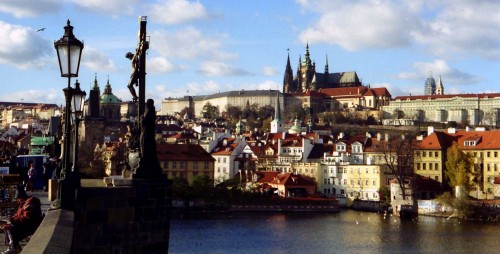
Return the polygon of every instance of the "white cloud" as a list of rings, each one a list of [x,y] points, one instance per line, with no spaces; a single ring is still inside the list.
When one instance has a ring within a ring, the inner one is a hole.
[[[435,19],[429,21],[426,29],[417,34],[416,39],[421,43],[430,47],[433,53],[438,56],[448,58],[457,58],[456,54],[465,55],[478,55],[485,59],[496,60],[500,60],[500,36],[498,36],[500,24],[500,14],[499,16],[500,5],[500,1],[445,1],[442,6],[436,6],[440,12],[436,15]]]
[[[263,75],[268,76],[273,76],[277,74],[278,72],[275,68],[268,66],[264,66],[262,69],[262,71]]]
[[[415,1],[411,0],[399,1],[395,0],[381,1],[377,0],[357,1],[334,1],[320,0],[316,1],[296,0],[304,12],[309,11],[319,15],[317,20],[300,34],[300,40],[304,42],[334,44],[348,50],[357,50],[371,48],[388,48],[417,46],[424,46],[423,50],[441,58],[448,59],[471,55],[476,55],[489,60],[500,60],[500,36],[498,36],[500,2],[492,0],[473,1],[469,0],[458,1],[452,0],[433,1],[425,0]]]
[[[104,0],[106,1],[100,0],[83,0],[85,1],[77,0],[71,0],[74,4],[87,11],[92,12],[100,13],[113,16],[122,15],[130,15],[134,13],[135,8],[138,4],[138,0]]]
[[[441,77],[444,83],[449,83],[457,85],[472,84],[478,83],[480,80],[478,77],[468,73],[455,68],[450,67],[446,61],[441,59],[439,59],[432,62],[417,62],[413,64],[414,72],[403,72],[396,75],[395,78],[401,79],[405,79],[419,81],[423,81],[431,75],[435,77]]]
[[[85,66],[86,67],[95,72],[101,72],[105,71],[108,72],[112,72],[116,70],[115,64],[114,63],[107,55],[92,48],[86,47],[83,50],[82,54],[81,65]]]
[[[227,36],[218,34],[213,34],[210,36],[205,35],[200,31],[193,27],[187,27],[175,32],[159,31],[155,31],[151,33],[151,49],[156,51],[159,55],[170,58],[175,57],[185,59],[193,59],[201,57],[202,58],[214,60],[225,60],[236,59],[237,55],[233,53],[229,53],[222,50],[223,42]]]
[[[199,72],[201,73],[208,76],[233,76],[250,75],[250,73],[242,69],[223,63],[219,62],[208,61],[206,62],[201,63]]]
[[[60,10],[62,5],[61,1],[57,0],[39,0],[35,1],[31,0],[2,0],[0,6],[0,12],[10,13],[11,14],[18,18],[30,17],[34,17],[38,16],[42,14],[50,13],[54,13]]]
[[[175,24],[184,23],[196,20],[204,19],[208,17],[207,13],[203,5],[199,1],[194,2],[190,2],[185,0],[161,0],[149,6],[150,7],[148,13],[150,12],[151,20],[155,22],[167,24]]]
[[[420,85],[407,85],[403,86],[399,84],[396,84],[384,83],[382,84],[371,84],[372,89],[373,88],[378,87],[385,87],[390,93],[393,99],[394,98],[398,96],[418,95],[422,95],[423,91],[424,84]]]
[[[399,2],[385,1],[354,1],[347,3],[340,4],[334,1],[320,1],[313,3],[305,1],[301,1],[304,7],[320,14],[318,21],[312,26],[308,28],[300,34],[301,41],[305,43],[306,41],[332,44],[336,44],[348,50],[355,50],[367,48],[379,48],[402,47],[410,45],[413,39],[412,33],[421,26],[418,16]]]
[[[46,57],[50,55],[53,50],[52,47],[52,42],[42,38],[33,28],[10,24],[0,21],[0,46],[0,63],[4,64],[8,64],[22,69],[26,69],[34,67],[42,67],[46,62]]]
[[[148,63],[148,65],[147,63],[148,73],[168,73],[176,71],[176,70],[180,70],[181,68],[172,64],[169,60],[164,57],[154,57],[147,59]]]
[[[47,88],[43,90],[24,90],[11,93],[0,93],[0,101],[17,102],[41,103],[46,103],[61,104],[64,100],[64,96],[60,89]]]

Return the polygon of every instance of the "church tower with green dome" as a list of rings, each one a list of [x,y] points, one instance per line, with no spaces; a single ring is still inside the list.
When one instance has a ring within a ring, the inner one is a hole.
[[[108,77],[108,80],[103,93],[100,98],[100,105],[101,115],[106,121],[107,122],[119,122],[120,120],[120,109],[122,101],[116,96],[112,93],[112,90],[111,85]]]

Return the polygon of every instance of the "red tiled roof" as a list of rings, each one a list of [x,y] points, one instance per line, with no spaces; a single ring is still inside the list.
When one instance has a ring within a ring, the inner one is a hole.
[[[162,143],[157,144],[157,149],[158,159],[161,161],[215,161],[215,159],[200,146],[193,144],[178,144]]]
[[[300,175],[296,175],[292,173],[283,173],[276,175],[276,176],[271,183],[277,185],[283,185],[287,187],[300,186],[316,186],[316,184],[306,179]]]
[[[258,175],[257,183],[269,183],[273,181],[274,179],[279,173],[278,171],[260,171],[254,173]]]
[[[491,93],[475,94],[471,93],[473,94],[455,94],[435,95],[427,95],[407,96],[399,96],[393,99],[396,100],[427,100],[429,99],[434,100],[438,99],[457,98],[455,97],[462,98],[483,98],[481,99],[487,98],[491,98],[500,97],[500,93]]]

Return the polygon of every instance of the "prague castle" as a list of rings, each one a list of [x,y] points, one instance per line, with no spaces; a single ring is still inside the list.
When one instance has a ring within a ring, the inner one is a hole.
[[[310,60],[309,45],[307,44],[303,61],[299,56],[299,63],[297,69],[297,73],[295,77],[293,77],[293,71],[290,64],[290,57],[288,56],[286,68],[284,76],[283,87],[283,92],[286,93],[317,91],[321,89],[328,88],[354,87],[361,86],[361,83],[356,73],[357,72],[345,72],[329,73],[328,57],[326,60],[326,64],[324,69],[324,73],[317,72],[315,63]]]

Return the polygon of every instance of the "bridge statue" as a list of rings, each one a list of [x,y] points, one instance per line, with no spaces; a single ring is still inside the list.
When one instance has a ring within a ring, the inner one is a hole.
[[[157,154],[155,136],[156,113],[153,99],[148,99],[145,104],[146,66],[146,52],[149,47],[149,43],[146,39],[146,25],[147,23],[146,16],[141,16],[139,20],[140,25],[138,46],[135,53],[128,52],[125,57],[131,60],[132,69],[128,87],[133,98],[133,101],[138,109],[138,118],[129,129],[128,138],[128,155],[130,168],[134,178],[154,178],[160,176],[162,171],[158,161]],[[138,86],[138,93],[136,93],[134,86]]]

